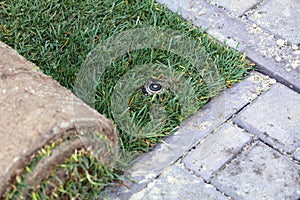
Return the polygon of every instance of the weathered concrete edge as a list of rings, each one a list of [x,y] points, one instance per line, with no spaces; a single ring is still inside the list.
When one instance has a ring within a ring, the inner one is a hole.
[[[256,35],[251,35],[247,30],[247,28],[251,27],[254,23],[248,20],[247,21],[243,21],[239,18],[231,16],[223,10],[212,5],[205,1],[201,1],[200,9],[206,12],[202,16],[190,9],[190,5],[193,4],[193,1],[189,2],[177,0],[157,0],[160,4],[165,4],[169,9],[182,15],[184,19],[190,20],[197,26],[208,29],[207,32],[221,42],[228,40],[233,40],[233,44],[227,43],[229,45],[234,48],[236,44],[240,44],[238,50],[245,53],[258,67],[259,71],[270,76],[285,85],[300,93],[300,72],[289,72],[285,70],[288,63],[286,61],[276,62],[274,58],[268,58],[263,56],[259,51],[262,47],[256,44],[261,43]],[[285,48],[283,51],[293,54],[292,50]],[[277,48],[275,39],[272,43],[273,48]],[[268,46],[264,46],[264,48],[271,48]],[[252,40],[252,44],[248,43]]]

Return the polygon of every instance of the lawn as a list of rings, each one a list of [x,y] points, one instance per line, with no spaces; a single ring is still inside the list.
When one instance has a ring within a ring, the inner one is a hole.
[[[79,150],[61,166],[54,170],[53,176],[43,182],[39,188],[34,188],[29,195],[34,199],[59,198],[65,198],[92,199],[105,192],[105,186],[111,185],[115,182],[121,183],[120,176],[127,165],[135,156],[148,151],[165,136],[173,133],[184,119],[207,103],[215,95],[209,92],[209,86],[202,74],[193,66],[193,62],[169,51],[162,49],[147,48],[128,52],[116,59],[108,66],[102,76],[96,80],[98,84],[95,96],[95,108],[101,113],[115,121],[120,137],[120,159],[114,168],[103,166],[84,150]],[[76,75],[84,65],[91,51],[115,35],[132,29],[153,27],[152,28],[173,30],[196,41],[198,47],[206,52],[207,60],[210,64],[216,66],[222,80],[224,87],[229,87],[243,79],[252,68],[245,56],[230,48],[221,44],[206,34],[205,30],[201,30],[153,0],[89,0],[85,1],[65,0],[16,0],[14,1],[0,1],[0,40],[14,48],[23,56],[37,65],[46,74],[51,76],[61,84],[75,93]],[[117,108],[118,110],[129,105],[128,116],[137,127],[149,127],[147,134],[136,129],[127,129],[121,126],[113,112],[117,110],[112,106],[114,90],[121,80],[137,66],[142,66],[149,63],[171,67],[194,88],[193,99],[197,99],[189,111],[183,113],[180,100],[174,91],[166,90],[163,94],[146,96],[142,90],[134,88],[127,101],[114,103],[125,104]],[[166,117],[162,126],[156,126],[148,123],[151,119],[150,111],[154,104],[164,108]],[[21,174],[7,193],[7,199],[19,199],[22,195],[19,189],[26,187],[22,181]],[[55,178],[55,174],[61,168],[68,169],[68,181],[62,182],[56,181],[50,192],[48,186]],[[27,173],[34,165],[34,160],[46,156],[45,151],[51,151],[51,145],[45,147],[40,153],[26,169]]]

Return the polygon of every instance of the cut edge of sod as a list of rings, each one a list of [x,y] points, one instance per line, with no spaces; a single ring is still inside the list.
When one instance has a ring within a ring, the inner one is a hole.
[[[23,56],[37,65],[46,74],[51,76],[61,84],[72,90],[77,73],[89,53],[94,47],[113,35],[126,30],[143,27],[156,27],[176,30],[196,40],[204,49],[217,67],[227,87],[231,87],[235,83],[241,81],[252,68],[245,56],[230,48],[221,44],[209,36],[202,30],[185,21],[177,14],[170,11],[165,7],[152,0],[133,1],[121,0],[113,2],[109,0],[98,1],[94,0],[79,2],[66,0],[62,1],[57,0],[51,1],[32,1],[27,0],[19,2],[5,1],[0,4],[0,35],[2,41],[15,48]],[[148,151],[165,136],[174,133],[182,120],[174,94],[170,93],[158,99],[143,95],[142,91],[138,89],[128,102],[131,108],[130,112],[133,122],[143,125],[149,118],[148,112],[151,104],[156,103],[163,104],[167,102],[170,116],[166,126],[159,131],[145,137],[133,137],[119,130],[121,147],[120,151],[122,156],[117,162],[119,167],[111,168],[101,165],[85,151],[76,151],[71,157],[53,171],[65,166],[69,171],[70,181],[57,186],[57,190],[49,195],[50,198],[65,197],[70,198],[75,197],[81,199],[98,197],[101,192],[105,192],[105,187],[115,182],[122,184],[120,175],[131,160],[141,153]],[[128,71],[136,65],[146,64],[150,62],[174,67],[177,71],[182,72],[185,77],[190,77],[192,82],[199,87],[199,101],[198,110],[213,97],[205,94],[205,83],[201,81],[188,61],[168,52],[161,50],[145,49],[143,50],[129,52],[112,63],[100,80],[97,88],[95,108],[110,119],[114,119],[111,110],[111,95],[116,82]],[[34,199],[45,199],[47,195],[41,186],[29,195]],[[91,174],[82,171],[78,162],[89,168]],[[16,176],[16,180],[11,188],[17,188],[22,182]],[[56,177],[55,173],[48,179],[43,181],[42,185]],[[74,177],[71,171],[79,172]],[[20,198],[17,194],[10,197],[14,198]],[[30,167],[24,170],[30,172]]]

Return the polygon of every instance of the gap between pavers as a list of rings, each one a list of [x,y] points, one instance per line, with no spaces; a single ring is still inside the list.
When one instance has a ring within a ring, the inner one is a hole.
[[[300,51],[297,46],[288,44],[288,42],[279,37],[274,33],[262,28],[252,21],[248,20],[247,16],[240,18],[230,14],[226,11],[222,9],[210,4],[206,1],[194,0],[187,1],[175,0],[157,0],[160,4],[165,4],[169,9],[182,15],[185,19],[190,20],[197,26],[206,29],[207,27],[207,32],[222,43],[226,40],[226,44],[232,47],[238,46],[238,50],[245,53],[252,61],[256,63],[260,71],[269,75],[277,80],[299,92],[300,92]],[[300,19],[300,17],[294,16],[294,18]],[[294,26],[298,26],[300,24],[294,24]]]
[[[187,169],[192,170],[196,174],[204,178],[204,180],[209,181],[214,173],[218,172],[223,166],[229,162],[248,144],[252,141],[252,137],[243,130],[237,127],[230,122],[223,124],[220,128],[203,140],[196,146],[184,157],[182,161]]]
[[[295,200],[300,198],[300,166],[293,162],[288,158],[261,142],[256,142],[250,149],[241,153],[237,159],[236,159],[222,171],[218,173],[216,177],[212,179],[211,183],[221,191],[235,199],[243,200],[246,199],[261,199],[280,200],[284,199]]]
[[[135,181],[135,183],[125,179],[125,183],[129,188],[124,187],[114,188],[114,193],[110,195],[110,199],[129,199],[134,194],[141,190],[157,177],[164,169],[176,161],[181,157],[192,147],[240,110],[255,99],[263,92],[269,89],[271,85],[275,83],[275,80],[261,74],[254,72],[245,80],[235,85],[231,89],[227,89],[223,94],[215,98],[202,109],[183,123],[175,134],[164,139],[165,142],[157,145],[153,150],[138,157],[132,167],[125,172],[124,177],[129,177]]]
[[[220,192],[215,189],[212,185],[206,183],[200,178],[190,173],[179,165],[172,165],[163,171],[159,178],[150,183],[147,187],[136,193],[131,196],[129,200],[177,200],[181,199],[196,200],[229,200],[229,198],[225,196]]]
[[[283,153],[287,153],[291,155],[295,152],[297,148],[300,148],[300,95],[294,91],[279,83],[277,83],[267,92],[263,94],[252,103],[249,107],[244,109],[233,121],[241,127],[261,138],[266,143],[278,149]]]
[[[227,0],[209,0],[207,1],[213,5],[221,7],[227,10],[233,15],[237,17],[241,17],[245,13],[258,4],[262,2],[262,0],[241,0],[237,1]]]

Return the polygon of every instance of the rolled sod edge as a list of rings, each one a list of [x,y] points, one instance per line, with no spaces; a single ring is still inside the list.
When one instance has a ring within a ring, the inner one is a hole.
[[[66,140],[69,135],[77,135],[77,144],[72,148],[65,144],[60,146],[62,154],[61,156],[57,150],[48,166],[39,165],[40,172],[35,174],[36,177],[40,176],[38,180],[31,178],[31,182],[34,186],[41,180],[48,175],[45,171],[50,171],[56,163],[60,164],[64,158],[70,156],[70,152],[78,148],[92,149],[95,152],[101,148],[100,155],[96,155],[98,160],[106,164],[113,165],[114,161],[117,157],[117,153],[119,148],[118,137],[114,124],[104,116],[99,113],[87,105],[68,90],[60,85],[50,77],[45,75],[32,63],[28,61],[11,48],[0,41],[0,145],[0,197],[2,196],[13,179],[19,173],[30,163],[30,159],[44,146],[60,139]],[[96,142],[89,141],[90,134],[101,134],[110,148],[103,148],[103,140]]]

